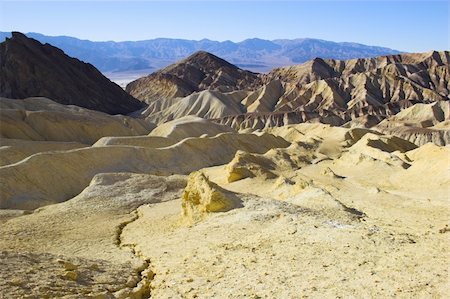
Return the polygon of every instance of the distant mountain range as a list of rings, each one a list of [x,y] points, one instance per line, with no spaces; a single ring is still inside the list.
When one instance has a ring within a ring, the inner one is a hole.
[[[310,38],[289,40],[285,39],[271,40],[273,41],[254,38],[245,40],[241,42],[224,41],[222,42],[204,39],[198,41],[192,40],[162,38],[140,41],[115,42],[111,41],[103,42],[96,42],[65,36],[48,36],[37,33],[27,33],[26,35],[43,43],[48,43],[61,49],[68,55],[90,63],[103,72],[147,71],[148,73],[164,67],[188,56],[197,51],[206,51],[221,57],[242,68],[264,73],[275,67],[303,63],[316,57],[338,59],[366,58],[400,53],[399,51],[383,47],[369,46],[361,44],[344,42],[340,43]],[[0,32],[0,42],[11,36],[11,32]]]

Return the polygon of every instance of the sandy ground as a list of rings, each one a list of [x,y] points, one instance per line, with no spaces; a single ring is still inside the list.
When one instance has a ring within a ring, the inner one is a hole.
[[[305,298],[446,298],[450,292],[449,281],[449,236],[450,148],[428,144],[419,148],[401,139],[360,131],[316,125],[284,127],[271,132],[293,143],[288,147],[269,150],[265,153],[250,153],[238,151],[228,163],[200,169],[206,179],[199,181],[197,174],[168,176],[134,173],[115,173],[97,174],[80,194],[64,202],[39,208],[33,211],[3,210],[0,217],[0,297],[7,298],[149,298]],[[184,209],[188,206],[200,215],[193,221],[187,221]],[[218,203],[232,203],[223,209],[216,209]],[[141,163],[161,163],[148,159]]]
[[[210,298],[250,298],[314,298],[423,297],[445,297],[448,292],[449,236],[445,229],[449,218],[447,190],[432,199],[418,196],[406,190],[368,188],[361,180],[344,179],[324,177],[319,170],[327,164],[304,168],[302,174],[312,179],[313,183],[297,194],[283,199],[254,196],[248,193],[269,193],[262,187],[270,182],[246,178],[239,186],[228,185],[229,189],[252,190],[239,195],[245,206],[226,213],[214,214],[205,221],[191,227],[176,227],[180,212],[164,213],[179,207],[179,203],[168,202],[166,207],[143,206],[138,209],[140,217],[124,229],[124,240],[133,246],[140,254],[149,258],[157,273],[152,283],[155,288],[152,293],[156,298],[193,297]]]

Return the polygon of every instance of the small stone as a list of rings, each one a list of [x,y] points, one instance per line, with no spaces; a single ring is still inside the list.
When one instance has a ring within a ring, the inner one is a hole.
[[[287,229],[287,233],[290,235],[291,235],[295,234],[297,232],[297,228],[295,226],[291,226]]]
[[[78,266],[70,262],[64,262],[64,266],[65,270],[70,271],[76,270],[78,267]]]
[[[99,266],[97,264],[93,264],[89,266],[90,271],[91,270],[96,270],[94,271],[99,270]]]
[[[450,227],[447,225],[445,225],[445,227],[439,230],[439,233],[443,234],[444,233],[450,232]]]
[[[77,266],[76,265],[72,263],[61,259],[57,259],[56,262],[62,265],[63,265],[63,267],[68,271],[75,270],[79,267]]]
[[[73,270],[69,271],[66,271],[64,275],[65,278],[71,280],[76,281],[78,277],[78,275],[77,271]]]
[[[15,277],[10,280],[10,284],[15,286],[19,286],[23,284],[23,280],[21,278]]]
[[[139,281],[137,277],[133,276],[131,276],[127,279],[126,286],[131,288],[136,286],[138,282]]]

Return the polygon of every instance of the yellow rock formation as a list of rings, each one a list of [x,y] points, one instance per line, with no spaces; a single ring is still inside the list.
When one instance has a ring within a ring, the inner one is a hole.
[[[201,172],[194,172],[189,175],[187,185],[182,196],[182,202],[183,216],[187,223],[194,223],[205,217],[208,213],[215,212],[224,212],[236,207],[238,204],[230,192],[226,191],[213,182],[209,181],[207,177]]]

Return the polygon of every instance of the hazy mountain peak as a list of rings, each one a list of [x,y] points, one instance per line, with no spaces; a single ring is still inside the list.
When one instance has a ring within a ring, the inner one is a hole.
[[[166,68],[168,70],[183,64],[195,65],[197,68],[201,68],[218,69],[223,67],[236,68],[236,66],[221,58],[215,55],[205,51],[201,50],[194,53],[188,57]]]
[[[193,62],[200,62],[205,60],[209,60],[214,61],[218,63],[229,64],[228,62],[221,58],[213,54],[206,51],[201,50],[194,53],[185,59],[184,61]]]

